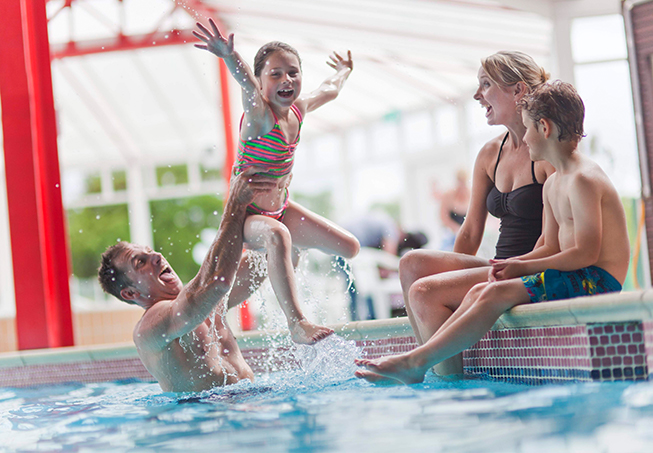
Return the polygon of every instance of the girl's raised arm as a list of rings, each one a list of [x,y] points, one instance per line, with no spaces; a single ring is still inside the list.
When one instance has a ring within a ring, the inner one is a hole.
[[[353,69],[353,63],[351,55],[351,51],[348,51],[346,59],[335,52],[330,57],[331,61],[327,61],[328,65],[336,70],[336,74],[333,75],[324,80],[318,88],[306,96],[300,98],[296,103],[303,113],[307,113],[314,110],[337,97],[345,82]]]
[[[199,22],[196,24],[200,32],[193,30],[193,35],[206,44],[195,44],[195,47],[208,51],[223,59],[227,67],[235,79],[243,89],[242,100],[246,116],[257,111],[264,111],[265,104],[262,100],[259,83],[249,66],[234,49],[234,35],[230,34],[227,39],[223,37],[214,21],[209,18],[209,23],[211,27],[212,31],[208,29]]]

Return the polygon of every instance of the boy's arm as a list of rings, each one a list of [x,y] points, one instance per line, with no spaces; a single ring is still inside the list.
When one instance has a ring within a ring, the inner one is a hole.
[[[243,226],[246,215],[246,207],[252,200],[256,194],[272,190],[276,186],[276,182],[267,177],[255,174],[260,168],[250,167],[238,176],[233,176],[230,191],[218,232],[198,273],[189,284],[185,286],[174,301],[161,301],[153,305],[144,315],[137,332],[139,349],[161,349],[175,339],[191,331],[206,319],[231,288],[241,257],[243,245]]]
[[[230,34],[227,40],[222,36],[217,26],[213,20],[209,18],[209,23],[211,27],[212,31],[208,29],[198,22],[197,25],[201,32],[193,31],[193,35],[206,44],[195,44],[195,47],[211,52],[223,60],[234,78],[242,88],[242,96],[243,106],[246,113],[255,113],[260,111],[264,111],[266,105],[262,100],[261,90],[258,81],[250,67],[234,49],[234,35]]]
[[[303,114],[314,111],[315,109],[336,98],[353,69],[353,63],[351,55],[351,51],[347,51],[347,59],[345,59],[335,52],[330,57],[331,61],[326,62],[328,65],[336,70],[336,74],[333,75],[324,80],[318,88],[306,96],[302,96],[296,101],[296,105],[299,107]]]

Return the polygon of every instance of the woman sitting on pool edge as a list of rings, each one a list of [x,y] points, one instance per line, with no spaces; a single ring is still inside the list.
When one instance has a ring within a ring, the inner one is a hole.
[[[477,283],[487,281],[490,265],[487,259],[475,256],[481,243],[488,212],[501,219],[500,235],[496,247],[496,258],[504,259],[525,254],[531,251],[540,237],[542,224],[542,185],[555,170],[548,162],[532,162],[523,139],[526,129],[522,121],[519,103],[525,95],[546,82],[549,76],[530,56],[518,51],[501,51],[482,60],[478,73],[479,86],[473,97],[485,108],[488,125],[504,125],[508,130],[484,145],[477,156],[472,175],[472,192],[466,218],[457,235],[453,251],[416,250],[408,253],[401,260],[399,270],[406,309],[418,343],[422,344],[432,336],[458,308],[468,290]],[[440,374],[462,374],[462,361],[459,355],[438,364],[436,371]]]

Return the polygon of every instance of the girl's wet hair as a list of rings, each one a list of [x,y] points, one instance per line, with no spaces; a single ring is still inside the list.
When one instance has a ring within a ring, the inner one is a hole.
[[[583,125],[585,109],[583,101],[573,86],[568,83],[557,80],[551,83],[546,83],[537,88],[532,92],[524,96],[520,103],[521,107],[534,122],[537,129],[539,120],[544,118],[553,122],[558,127],[558,141],[579,141],[584,135]]]
[[[285,43],[277,41],[273,41],[262,46],[257,53],[254,60],[254,74],[256,77],[260,77],[263,68],[268,57],[274,53],[280,51],[288,52],[296,56],[299,62],[300,68],[301,71],[301,59],[296,49],[293,47]]]
[[[541,67],[528,55],[519,51],[500,51],[482,60],[481,64],[484,70],[493,82],[503,88],[509,87],[521,81],[531,90],[543,84],[549,79],[550,75]]]

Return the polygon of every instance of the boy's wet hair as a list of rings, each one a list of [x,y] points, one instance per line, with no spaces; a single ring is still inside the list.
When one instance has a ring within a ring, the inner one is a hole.
[[[293,47],[285,43],[277,41],[273,41],[262,46],[257,53],[254,60],[254,74],[256,77],[260,77],[267,58],[274,53],[280,51],[291,53],[297,57],[301,69],[301,59],[296,49]]]
[[[544,84],[525,96],[520,103],[521,107],[525,110],[530,118],[534,121],[537,129],[539,120],[545,118],[553,122],[559,130],[558,141],[579,141],[584,135],[583,125],[585,109],[584,104],[574,87],[568,83],[557,80],[551,83]]]
[[[519,82],[522,82],[531,90],[546,82],[550,77],[548,73],[534,61],[534,59],[527,54],[519,51],[500,51],[482,60],[481,65],[491,80],[501,87],[506,88],[514,85]]]
[[[120,293],[122,289],[126,288],[131,284],[130,280],[126,277],[125,273],[116,266],[115,262],[117,258],[128,246],[127,242],[122,241],[110,247],[102,254],[101,260],[101,264],[98,270],[98,279],[102,288],[106,293],[110,294],[124,302],[135,305],[135,302],[123,298]]]

